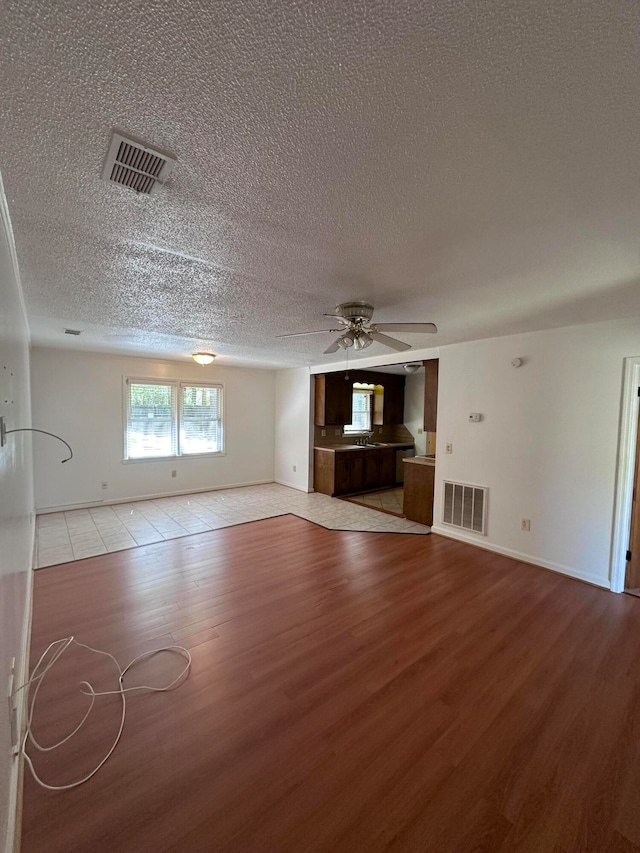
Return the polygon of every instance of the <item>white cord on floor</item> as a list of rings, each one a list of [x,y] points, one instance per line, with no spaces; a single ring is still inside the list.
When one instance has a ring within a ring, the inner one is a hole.
[[[179,686],[189,674],[191,663],[191,656],[188,650],[180,646],[170,646],[142,653],[134,658],[123,670],[113,655],[78,642],[73,636],[52,642],[41,656],[28,681],[15,690],[14,695],[26,688],[28,693],[35,683],[35,688],[29,703],[26,731],[21,744],[21,751],[36,782],[44,788],[54,791],[68,790],[78,786],[92,778],[112,755],[121,737],[124,727],[126,715],[126,694],[133,691],[145,690],[155,692],[166,692]],[[44,679],[53,666],[72,644],[109,658],[113,661],[118,671],[118,680],[119,686],[118,690],[96,692],[88,681],[82,681],[79,686],[80,692],[91,697],[91,702],[83,718],[73,731],[60,741],[50,746],[43,746],[38,743],[32,730],[32,723],[37,696]],[[120,695],[122,703],[121,719],[118,732],[112,745],[100,763],[87,775],[78,781],[62,786],[50,786],[40,779],[26,750],[27,744],[32,743],[40,752],[49,752],[58,748],[71,739],[82,727],[90,715],[97,696]],[[185,667],[169,685],[162,687],[143,685],[124,688],[123,683],[124,676],[137,663],[164,651],[173,652],[182,656],[186,662]],[[57,647],[41,673],[39,671],[47,655],[53,647]]]

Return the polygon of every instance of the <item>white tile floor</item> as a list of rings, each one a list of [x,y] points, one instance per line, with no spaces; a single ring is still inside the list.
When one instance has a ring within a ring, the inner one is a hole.
[[[276,484],[266,484],[187,495],[40,515],[37,520],[37,568],[80,559],[246,522],[292,513],[331,529],[402,533],[427,534],[431,528],[365,507],[317,493],[307,494]]]

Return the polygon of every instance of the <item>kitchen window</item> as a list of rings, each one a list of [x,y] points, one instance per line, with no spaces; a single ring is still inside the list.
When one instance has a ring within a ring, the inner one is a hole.
[[[355,383],[352,397],[352,422],[344,427],[344,434],[355,433],[371,432],[372,428],[372,405],[374,392],[373,387],[357,387],[358,383]]]
[[[223,385],[160,380],[126,378],[124,383],[125,411],[124,461],[159,459],[189,456],[215,455],[224,454]]]

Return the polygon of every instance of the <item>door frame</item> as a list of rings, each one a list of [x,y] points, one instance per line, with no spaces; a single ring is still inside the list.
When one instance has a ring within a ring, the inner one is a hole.
[[[640,357],[624,358],[624,367],[615,495],[613,536],[611,557],[610,586],[612,592],[620,593],[624,591],[626,568],[626,553],[629,546],[636,446],[638,439],[638,420],[640,399],[637,394],[640,383]]]

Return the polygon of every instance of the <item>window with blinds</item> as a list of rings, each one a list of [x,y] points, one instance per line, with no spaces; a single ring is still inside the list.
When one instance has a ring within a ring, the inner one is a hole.
[[[125,460],[136,460],[174,457],[186,455],[219,454],[224,452],[223,409],[223,387],[219,385],[207,385],[149,380],[125,379],[125,394],[126,421],[125,430]]]
[[[180,432],[180,453],[186,455],[190,454],[217,453],[222,452],[222,390],[220,386],[199,386],[182,384],[181,389]]]
[[[354,433],[367,432],[371,431],[372,419],[372,410],[373,390],[368,388],[354,388],[352,399],[352,422],[344,427],[344,433]]]

